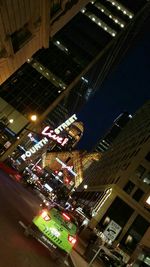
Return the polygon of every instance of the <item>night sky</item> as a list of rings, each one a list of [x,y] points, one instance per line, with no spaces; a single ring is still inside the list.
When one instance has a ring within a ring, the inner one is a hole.
[[[81,140],[78,145],[78,149],[90,151],[96,143],[106,132],[110,128],[112,124],[114,119],[122,112],[127,111],[132,114],[150,98],[150,33],[149,29],[144,33],[143,33],[137,43],[131,48],[129,50],[121,62],[111,74],[96,93],[83,108],[80,113],[77,114],[78,119],[84,123],[84,134]]]

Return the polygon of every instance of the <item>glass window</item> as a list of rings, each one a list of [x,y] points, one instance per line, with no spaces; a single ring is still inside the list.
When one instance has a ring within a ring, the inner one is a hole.
[[[150,153],[149,151],[145,157],[146,160],[150,162]]]
[[[61,1],[59,0],[55,0],[51,1],[51,16],[54,16],[60,9],[61,11]]]
[[[29,31],[27,23],[26,25],[25,23],[24,27],[19,30],[15,32],[11,35],[11,39],[14,52],[15,53],[19,50],[32,35],[33,34]]]
[[[145,220],[142,216],[138,215],[137,217],[120,243],[122,248],[122,245],[126,250],[128,252],[132,253],[136,247],[137,245],[140,241],[147,229],[148,229],[149,225],[148,221]]]
[[[135,172],[138,177],[141,178],[146,170],[142,165],[139,165]]]
[[[102,227],[103,227],[103,222],[105,218],[105,217],[109,217],[112,221],[113,220],[122,227],[124,226],[131,216],[133,212],[133,209],[128,205],[121,199],[118,197],[117,196],[111,205],[108,209],[101,221],[99,222],[99,226]]]
[[[130,181],[128,181],[128,182],[125,186],[123,190],[128,194],[130,194],[133,190],[135,186],[134,183],[133,183]]]
[[[144,193],[141,189],[137,189],[133,195],[133,199],[136,199],[134,200],[139,201],[142,197],[144,194]]]
[[[148,174],[144,174],[143,178],[143,182],[149,185],[150,185],[150,172],[146,173]]]

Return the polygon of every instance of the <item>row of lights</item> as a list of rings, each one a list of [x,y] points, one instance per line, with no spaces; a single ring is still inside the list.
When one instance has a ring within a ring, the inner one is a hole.
[[[100,27],[104,30],[108,32],[111,36],[115,37],[117,33],[117,32],[110,27],[100,19],[92,13],[88,11],[86,11],[86,8],[84,8],[80,11],[83,13],[88,17]]]
[[[59,43],[61,42],[57,40],[57,41],[54,42],[54,43],[59,49],[68,54],[68,52],[69,52],[67,47],[66,47],[61,43]]]
[[[31,64],[38,72],[42,73],[43,76],[52,82],[54,86],[61,88],[63,90],[67,89],[66,88],[66,84],[61,80],[57,77],[51,72],[47,68],[43,67],[43,65],[36,61],[32,59],[28,59],[27,62],[30,63],[31,63]],[[61,93],[61,91],[59,88],[58,93]]]
[[[59,40],[56,40],[54,43],[59,49],[68,54],[68,48],[67,48],[62,44],[61,44]],[[64,87],[61,81],[59,84],[59,85],[64,91],[66,88],[66,84]],[[59,90],[58,93],[61,93],[61,90]],[[62,88],[62,86],[63,86],[63,87]]]
[[[106,190],[105,194],[101,200],[100,199],[100,203],[99,201],[97,205],[94,209],[97,214],[100,209],[110,196],[112,192],[112,188],[110,188]]]
[[[99,3],[95,3],[94,6],[95,6],[100,10],[102,10],[100,11],[105,13],[105,15],[106,15],[111,19],[122,28],[124,28],[125,24],[124,26],[124,22],[115,16],[113,15],[112,14],[108,9],[101,4]]]
[[[125,15],[129,17],[131,20],[133,18],[134,14],[127,9],[122,5],[115,0],[106,0],[109,2],[119,10]]]

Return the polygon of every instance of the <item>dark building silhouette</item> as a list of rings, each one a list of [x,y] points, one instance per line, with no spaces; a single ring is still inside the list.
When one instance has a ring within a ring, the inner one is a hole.
[[[101,152],[103,152],[102,153],[106,151],[110,148],[113,143],[113,142],[117,137],[122,130],[132,117],[128,112],[123,112],[125,113],[121,113],[114,121],[112,126],[104,136],[99,140],[94,149],[94,151]]]

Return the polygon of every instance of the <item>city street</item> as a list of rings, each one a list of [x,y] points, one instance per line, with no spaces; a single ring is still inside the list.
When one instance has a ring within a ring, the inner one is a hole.
[[[56,266],[55,262],[51,260],[50,254],[48,250],[35,240],[24,236],[24,230],[19,223],[19,220],[26,224],[30,222],[38,210],[39,209],[40,201],[37,196],[35,196],[24,188],[18,183],[14,181],[7,175],[0,171],[0,212],[1,216],[0,223],[1,232],[0,239],[0,266],[3,267],[52,267]],[[58,267],[62,267],[66,265],[61,260],[57,264]]]

